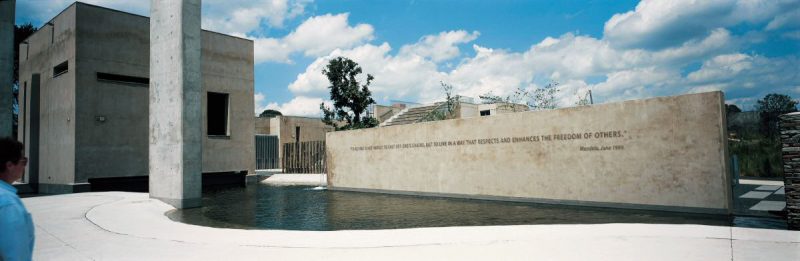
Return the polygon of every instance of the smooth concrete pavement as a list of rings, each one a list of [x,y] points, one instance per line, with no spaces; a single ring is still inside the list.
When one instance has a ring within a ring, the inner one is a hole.
[[[185,224],[170,220],[163,214],[175,208],[160,201],[148,198],[147,193],[101,192],[27,198],[22,200],[32,214],[36,227],[35,260],[301,260],[341,260],[345,259],[396,260],[685,260],[800,260],[800,232],[792,231],[694,225],[611,224],[593,225],[538,225],[426,228],[385,230],[327,231],[244,230],[212,228]]]

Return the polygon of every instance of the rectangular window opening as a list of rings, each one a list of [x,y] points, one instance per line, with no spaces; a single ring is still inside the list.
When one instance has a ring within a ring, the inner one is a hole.
[[[65,73],[68,71],[68,61],[65,61],[53,67],[53,77],[56,77]]]
[[[490,114],[490,110],[484,110],[480,111],[480,116],[489,116]]]
[[[96,72],[96,76],[98,81],[107,81],[112,82],[129,84],[144,85],[149,85],[149,78],[132,76],[107,73]]]
[[[229,95],[225,93],[220,93],[208,92],[207,99],[207,136],[229,136],[228,130],[229,120]]]

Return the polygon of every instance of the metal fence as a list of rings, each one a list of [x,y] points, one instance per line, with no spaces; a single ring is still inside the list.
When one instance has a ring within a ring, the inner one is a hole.
[[[325,141],[306,141],[308,142],[292,143],[283,143],[283,157],[282,159],[283,173],[326,173],[325,146]]]
[[[278,150],[279,142],[277,135],[255,135],[256,169],[274,169],[279,168],[279,154]]]

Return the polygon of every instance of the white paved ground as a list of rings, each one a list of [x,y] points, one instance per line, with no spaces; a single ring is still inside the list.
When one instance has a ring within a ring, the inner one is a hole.
[[[541,225],[427,228],[387,230],[313,232],[299,231],[222,229],[190,225],[171,221],[163,214],[173,207],[147,197],[147,193],[104,192],[37,197],[22,199],[32,214],[36,227],[35,260],[388,260],[800,260],[800,232],[696,225],[609,224],[595,225]]]
[[[296,185],[319,186],[325,186],[327,183],[327,178],[325,174],[274,174],[260,182],[262,183],[274,185]]]

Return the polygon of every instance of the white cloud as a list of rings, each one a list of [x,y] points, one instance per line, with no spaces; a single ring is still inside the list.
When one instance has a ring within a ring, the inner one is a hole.
[[[713,81],[721,77],[725,77],[729,75],[734,75],[746,70],[752,69],[753,65],[753,57],[739,53],[734,54],[730,54],[717,56],[709,60],[705,61],[700,69],[689,74],[687,78],[694,82],[704,82]]]
[[[328,14],[309,18],[283,39],[287,44],[297,50],[302,50],[306,56],[318,56],[327,54],[331,51],[338,48],[349,48],[373,39],[373,26],[366,24],[358,24],[352,27],[348,23],[349,13],[345,13],[336,15]]]
[[[768,30],[775,30],[783,28],[789,28],[793,29],[800,28],[800,8],[797,8],[786,13],[776,16],[773,20],[769,22],[766,28]]]
[[[328,56],[317,58],[312,64],[308,66],[305,72],[300,74],[294,82],[289,85],[289,90],[296,94],[303,95],[312,95],[323,97],[328,93],[329,82],[321,72],[331,58],[341,56],[346,57],[358,63],[362,68],[363,73],[362,77],[366,77],[366,73],[375,76],[375,80],[370,87],[374,97],[387,97],[393,99],[404,99],[408,98],[419,99],[429,99],[429,93],[420,91],[439,86],[438,81],[442,79],[441,74],[436,69],[436,64],[417,56],[393,56],[389,54],[392,49],[387,42],[379,46],[368,44],[346,50],[335,50]]]
[[[704,62],[700,69],[690,73],[686,78],[688,84],[695,85],[711,85],[718,86],[720,90],[731,91],[743,91],[748,93],[785,90],[800,85],[800,72],[796,69],[800,67],[800,57],[783,57],[769,58],[761,56],[737,53],[716,56]]]
[[[259,31],[262,24],[278,28],[283,27],[284,22],[288,19],[292,19],[304,12],[306,5],[311,1],[305,0],[204,0],[202,10],[203,19],[202,24],[203,28],[210,30],[231,34],[235,33],[244,34],[248,34],[255,31]]]
[[[202,5],[202,28],[229,34],[237,34],[242,35],[259,31],[262,25],[267,25],[271,27],[282,27],[285,21],[303,14],[305,7],[313,0],[203,0]],[[75,1],[71,0],[34,0],[30,1],[16,1],[23,10],[30,10],[31,16],[41,22],[49,20]],[[150,0],[81,0],[81,2],[145,16],[149,16],[150,10]]]
[[[319,105],[325,101],[320,98],[307,97],[303,96],[297,96],[290,101],[279,105],[276,103],[271,103],[264,107],[266,109],[271,109],[279,111],[284,115],[291,116],[322,117]],[[329,102],[325,102],[327,106],[331,106]]]
[[[403,55],[418,55],[424,57],[429,58],[435,62],[439,62],[451,59],[457,57],[460,52],[458,45],[470,42],[474,40],[479,36],[479,32],[476,31],[469,33],[463,30],[456,31],[452,31],[442,32],[437,35],[428,35],[423,37],[415,44],[403,46],[399,52]]]
[[[743,23],[749,23],[754,24],[768,21],[777,15],[797,9],[797,2],[792,0],[672,0],[668,1],[648,0],[643,0],[636,6],[635,10],[615,15],[606,22],[604,29],[604,37],[616,47],[631,48],[641,48],[655,50],[678,45],[690,40],[704,37],[717,28],[737,25]]]
[[[262,104],[264,103],[265,97],[263,93],[258,92],[254,94],[254,101],[255,109],[254,107],[255,113],[256,115],[260,114],[262,111],[266,109],[266,106]]]
[[[286,63],[290,63],[289,55],[293,52],[292,48],[281,41],[277,39],[271,38],[253,38],[254,44],[254,56],[256,63],[260,63],[266,61],[270,61]]]
[[[291,63],[290,54],[301,51],[304,55],[313,57],[327,54],[336,49],[341,48],[350,48],[368,42],[374,38],[373,34],[374,30],[372,26],[367,24],[358,24],[354,26],[350,26],[348,20],[349,14],[345,13],[336,15],[328,14],[320,16],[311,17],[306,20],[288,35],[281,39],[273,38],[249,37],[254,40],[255,50],[255,57],[256,63],[269,61],[276,62]]]

